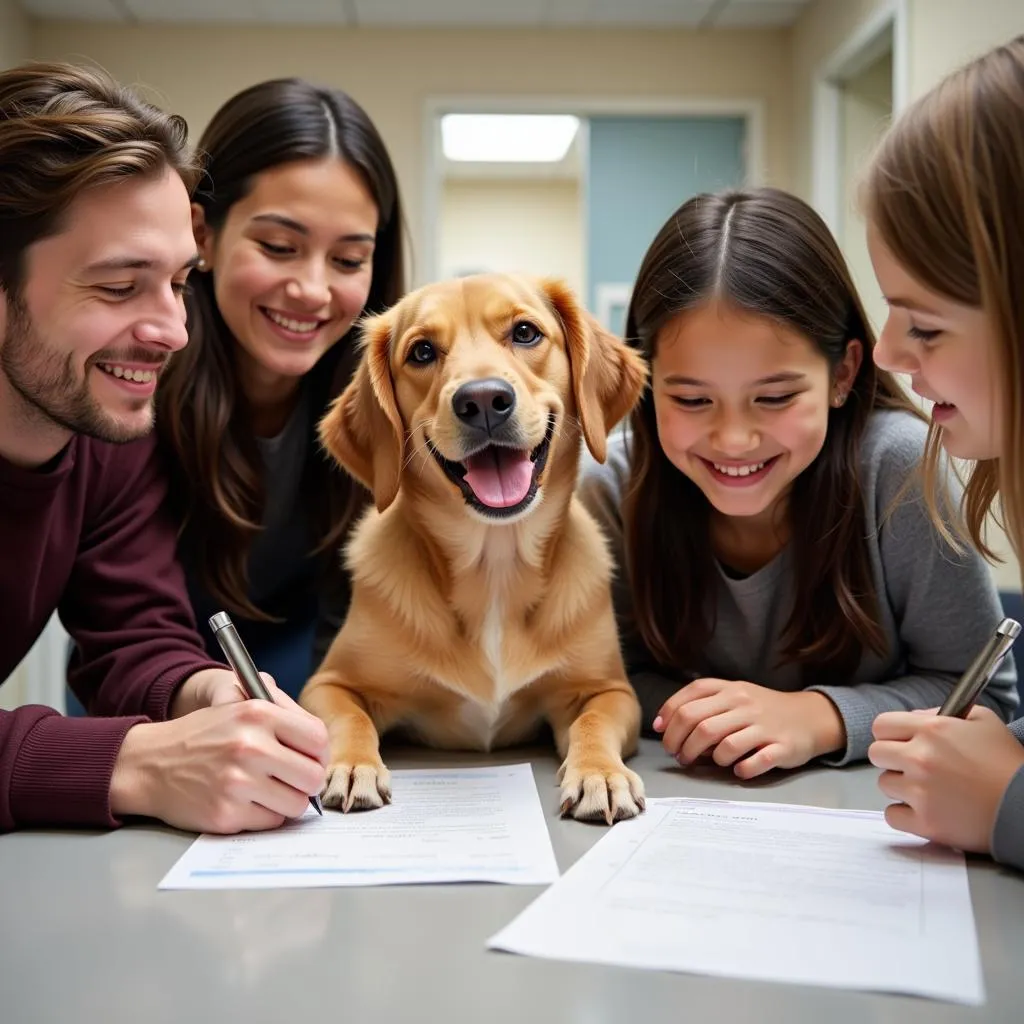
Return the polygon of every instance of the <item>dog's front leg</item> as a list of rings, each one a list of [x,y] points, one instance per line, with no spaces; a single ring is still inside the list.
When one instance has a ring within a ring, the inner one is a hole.
[[[325,805],[343,810],[378,808],[391,800],[390,774],[380,757],[378,732],[362,700],[345,686],[335,673],[325,672],[313,676],[300,694],[299,702],[301,706],[324,721],[328,728],[330,744],[330,761],[322,797]]]
[[[554,732],[559,753],[564,759],[558,774],[561,791],[561,813],[582,820],[604,819],[609,825],[616,821],[636,816],[644,809],[644,787],[641,778],[626,766],[623,759],[635,751],[639,732],[640,710],[636,696],[631,689],[613,683],[609,689],[598,692],[565,694],[565,701],[553,700],[548,716]]]

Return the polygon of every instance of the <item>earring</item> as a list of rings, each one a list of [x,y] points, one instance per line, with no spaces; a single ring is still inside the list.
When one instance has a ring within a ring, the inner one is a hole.
[[[833,405],[837,408],[842,406],[845,402],[847,396],[845,392],[840,392],[836,394],[833,400]]]
[[[196,265],[196,269],[202,272],[207,269],[207,263],[205,258],[200,257]]]

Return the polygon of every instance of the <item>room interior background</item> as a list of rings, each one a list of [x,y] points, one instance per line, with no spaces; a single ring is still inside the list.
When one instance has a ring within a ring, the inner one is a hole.
[[[1024,5],[1018,0],[517,0],[174,0],[0,0],[0,69],[29,59],[91,60],[187,119],[194,139],[224,99],[255,80],[297,74],[350,92],[376,121],[392,154],[406,203],[413,284],[481,269],[521,269],[564,276],[594,311],[619,327],[630,282],[644,248],[666,215],[694,190],[748,182],[785,187],[813,203],[838,235],[877,327],[885,313],[867,259],[856,198],[859,167],[893,114],[967,58],[1024,31]],[[576,116],[579,127],[563,157],[541,165],[521,160],[453,161],[443,152],[442,117],[457,113],[558,114]],[[63,706],[64,633],[55,621],[0,693],[0,708],[31,701]],[[1019,566],[1011,558],[993,570],[1001,589],[1019,591]]]

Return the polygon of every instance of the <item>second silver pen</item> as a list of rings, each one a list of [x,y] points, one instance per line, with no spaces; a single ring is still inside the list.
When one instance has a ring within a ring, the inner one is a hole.
[[[990,681],[1021,631],[1021,624],[1009,617],[1003,618],[986,644],[961,677],[939,710],[938,715],[965,718]]]

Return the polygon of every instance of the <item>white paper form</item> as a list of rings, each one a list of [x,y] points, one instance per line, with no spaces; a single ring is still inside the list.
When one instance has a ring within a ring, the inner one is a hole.
[[[766,980],[921,995],[978,1005],[985,997],[964,856],[890,829],[880,813],[776,804],[692,799],[649,800],[645,815],[618,824],[552,886],[488,943],[488,947],[532,956]]]
[[[515,884],[547,884],[557,879],[558,870],[530,764],[439,770],[399,770],[392,774],[393,802],[383,808],[346,814],[325,809],[322,818],[309,808],[303,817],[274,831],[233,836],[200,835],[160,882],[159,889],[265,889],[473,881]]]

